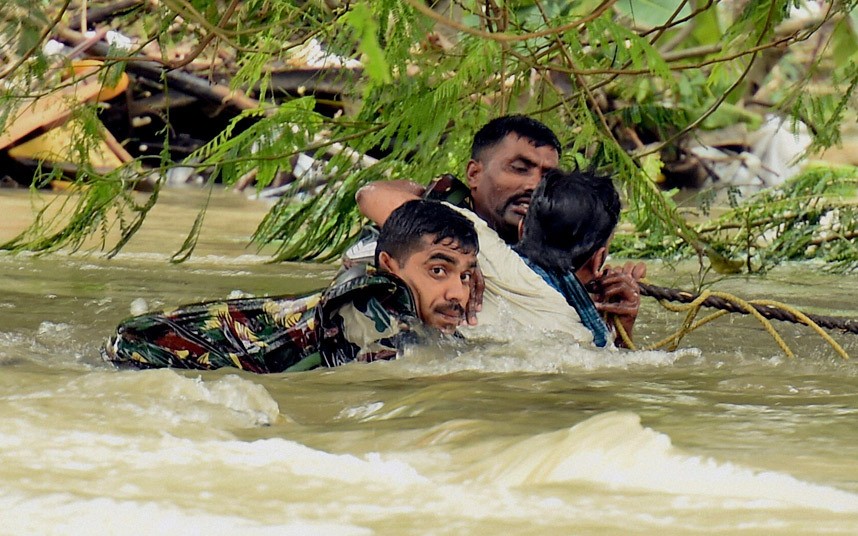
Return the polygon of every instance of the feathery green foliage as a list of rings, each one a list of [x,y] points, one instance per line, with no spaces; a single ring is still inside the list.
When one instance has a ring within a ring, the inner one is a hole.
[[[849,167],[812,166],[782,187],[763,192],[720,217],[714,225],[705,229],[705,234],[713,237],[712,242],[721,246],[729,257],[745,258],[750,271],[761,271],[785,260],[813,258],[825,261],[826,268],[834,270],[858,268],[858,248],[854,240],[858,234],[858,169]]]
[[[166,0],[128,13],[123,21],[168,50],[177,36],[196,35],[202,51],[227,50],[234,58],[232,87],[257,97],[258,107],[244,111],[187,160],[227,186],[254,172],[258,189],[270,185],[279,172],[291,170],[295,156],[304,152],[326,162],[324,185],[294,181],[254,234],[256,242],[278,244],[276,260],[334,258],[361,227],[353,194],[368,181],[407,178],[425,183],[442,172],[463,172],[473,133],[487,120],[506,113],[530,113],[556,130],[565,148],[562,165],[596,166],[615,174],[627,197],[625,217],[638,231],[627,253],[657,244],[661,253],[691,249],[700,255],[726,249],[717,233],[703,232],[684,221],[669,193],[658,184],[665,160],[679,156],[683,143],[699,130],[742,121],[756,127],[763,115],[740,105],[764,87],[769,109],[809,123],[818,147],[838,142],[841,124],[855,118],[854,101],[858,75],[855,2],[835,3],[802,25],[789,25],[792,0],[751,0],[738,9],[712,1],[651,0],[647,1],[537,0],[510,3],[440,2],[433,7],[419,0],[390,0],[345,2]],[[80,172],[76,181],[85,185],[73,214],[89,214],[88,226],[73,218],[59,231],[51,230],[46,219],[4,248],[52,249],[79,244],[81,235],[119,220],[124,243],[137,227],[121,218],[130,209],[140,220],[158,193],[135,205],[120,179],[127,170],[112,177]],[[333,117],[323,114],[312,96],[285,98],[272,90],[271,68],[285,65],[312,40],[320,41],[329,53],[363,62],[362,75],[343,74],[343,112]],[[1,53],[20,65],[1,75],[26,91],[37,91],[34,74],[52,63],[38,51],[53,22],[69,24],[68,4],[54,9],[45,4],[27,15],[23,0],[14,0],[0,9]],[[0,125],[8,109],[22,93],[3,88],[0,93]],[[176,260],[191,254],[202,213]],[[752,220],[758,216],[748,205],[725,216]],[[776,259],[752,250],[760,268]],[[829,77],[831,92],[807,91]],[[836,172],[823,180],[836,184],[845,177]],[[817,245],[819,251],[836,246],[836,240]],[[756,72],[764,60],[777,67]],[[160,174],[172,164],[160,157]],[[749,227],[745,242],[755,242]]]

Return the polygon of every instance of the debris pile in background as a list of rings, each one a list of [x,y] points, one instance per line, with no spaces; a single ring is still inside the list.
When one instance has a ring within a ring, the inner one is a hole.
[[[89,31],[82,33],[62,24],[55,25],[43,49],[51,64],[45,77],[26,89],[40,96],[15,102],[0,134],[0,186],[29,186],[38,170],[56,170],[69,180],[86,173],[76,163],[86,161],[94,172],[105,173],[126,164],[137,166],[134,185],[145,190],[156,179],[170,185],[201,184],[207,170],[197,168],[187,158],[221,132],[243,110],[258,108],[257,89],[245,93],[229,88],[229,81],[238,68],[228,48],[222,47],[195,56],[192,37],[185,43],[178,35],[174,49],[162,51],[156,41],[144,42],[130,34],[135,28],[110,29],[112,18],[133,9],[148,9],[150,2],[128,0],[117,2],[83,4],[70,19],[85,21]],[[288,62],[271,62],[268,101],[312,94],[318,98],[320,111],[331,116],[341,111],[343,96],[361,74],[360,62],[328,54],[318,40],[313,39],[290,53]],[[324,180],[310,156],[300,155],[293,158],[294,170],[282,173],[264,192],[247,193],[262,198],[277,195],[285,185],[301,178],[310,190]],[[80,117],[79,104],[98,102],[97,115]],[[85,143],[86,159],[80,153],[85,132],[91,134],[95,128],[101,141]],[[252,172],[235,186],[241,191],[254,183]],[[65,188],[70,181],[54,180],[42,186]],[[147,169],[161,169],[164,177],[147,173]],[[120,61],[124,71],[111,66]]]

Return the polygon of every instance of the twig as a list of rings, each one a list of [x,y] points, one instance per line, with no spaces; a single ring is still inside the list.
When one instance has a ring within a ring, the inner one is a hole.
[[[203,37],[198,44],[186,57],[181,60],[176,62],[172,62],[168,64],[169,69],[178,69],[187,65],[196,59],[205,49],[215,37],[219,37],[215,31],[211,31]],[[234,13],[238,6],[239,0],[232,0],[217,25],[218,29],[224,26]]]
[[[63,4],[55,17],[47,27],[43,31],[30,49],[25,52],[20,58],[7,68],[0,73],[0,80],[5,78],[16,70],[36,52],[42,45],[44,41],[54,28],[58,26],[71,1],[72,0],[64,0]]]
[[[116,15],[145,5],[143,0],[120,0],[110,2],[109,4],[89,9],[84,4],[81,8],[82,11],[81,16],[86,18],[88,24],[97,24]]]
[[[617,141],[604,115],[602,110],[585,80],[580,75],[576,75],[576,79],[580,87],[584,90],[586,97],[590,104],[604,130],[606,135],[616,143]],[[562,41],[559,35],[554,35],[555,39],[558,43],[560,51],[569,66],[574,69],[576,64],[566,48],[562,45]],[[540,12],[547,25],[550,20],[541,2],[536,0],[536,5]],[[549,77],[545,77],[549,84],[554,85]]]
[[[605,0],[589,15],[567,24],[558,27],[536,32],[521,34],[514,34],[482,31],[473,28],[437,13],[422,1],[414,0],[406,0],[407,4],[417,11],[439,23],[467,34],[499,42],[518,42],[565,32],[579,27],[591,21],[596,19],[613,6],[617,0]]]
[[[682,0],[677,6],[667,21],[662,25],[655,31],[655,36],[650,40],[650,44],[654,45],[657,40],[674,24],[674,21],[681,11],[685,6],[689,0]],[[679,34],[684,33],[680,31]]]

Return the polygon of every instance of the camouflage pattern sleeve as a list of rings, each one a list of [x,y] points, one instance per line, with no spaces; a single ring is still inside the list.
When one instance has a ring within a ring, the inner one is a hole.
[[[417,333],[414,328],[420,325],[412,295],[406,285],[396,277],[365,266],[357,266],[347,272],[323,296],[317,311],[317,318],[320,329],[319,348],[323,365],[331,367],[354,361],[364,362],[394,358],[403,346],[414,341]]]
[[[243,298],[187,305],[174,310],[152,313],[131,318],[121,323],[116,333],[101,351],[105,359],[115,364],[145,368],[162,368],[214,369],[227,366],[258,373],[281,372],[293,366],[317,350],[315,307],[321,297],[320,293],[304,297]]]
[[[169,311],[150,313],[125,320],[101,351],[105,359],[117,365],[141,368],[162,368],[211,369],[231,367],[258,373],[282,372],[288,370],[306,370],[321,365],[332,367],[353,361],[370,361],[394,358],[401,347],[416,338],[416,327],[420,326],[411,292],[400,279],[365,265],[359,265],[341,275],[325,292],[302,297],[245,298],[188,305]]]

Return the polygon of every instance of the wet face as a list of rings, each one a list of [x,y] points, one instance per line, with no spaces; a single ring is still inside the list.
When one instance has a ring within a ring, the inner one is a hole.
[[[478,160],[472,160],[468,163],[467,174],[476,213],[482,218],[507,242],[514,243],[518,238],[518,225],[527,211],[531,195],[545,172],[558,166],[559,158],[557,151],[550,145],[535,147],[530,140],[515,133],[510,133],[495,146],[485,150]]]
[[[420,318],[425,323],[449,334],[453,333],[464,318],[465,310],[470,292],[471,279],[477,264],[476,252],[460,249],[457,242],[449,239],[433,245],[431,237],[425,236],[421,239],[425,247],[413,253],[401,264],[384,251],[379,254],[380,267],[396,275],[406,283],[414,296]]]

